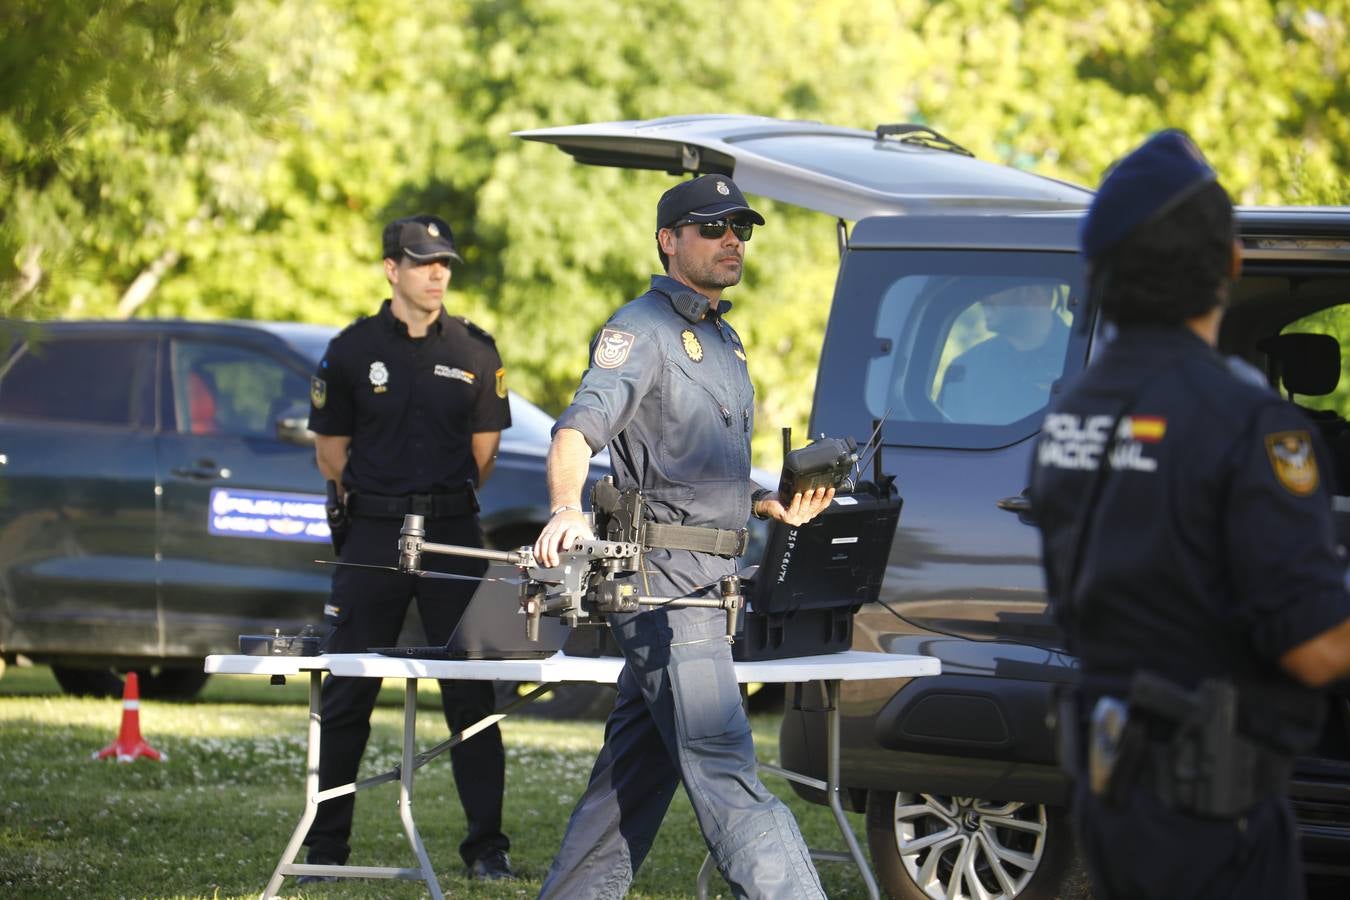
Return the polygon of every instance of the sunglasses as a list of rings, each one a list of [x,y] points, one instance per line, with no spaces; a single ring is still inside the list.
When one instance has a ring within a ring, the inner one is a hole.
[[[719,219],[712,221],[705,221],[686,220],[678,223],[672,227],[677,228],[691,224],[697,225],[700,236],[705,239],[714,240],[722,238],[728,227],[741,242],[748,242],[751,238],[754,225],[749,222]]]

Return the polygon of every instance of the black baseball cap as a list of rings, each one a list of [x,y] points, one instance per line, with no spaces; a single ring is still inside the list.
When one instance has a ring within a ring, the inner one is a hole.
[[[765,225],[765,219],[748,205],[741,191],[728,176],[710,174],[680,183],[665,192],[658,202],[657,217],[657,230],[671,226],[682,220],[713,221],[741,211],[756,225]]]
[[[396,259],[405,254],[417,262],[427,262],[438,259],[452,259],[462,262],[462,258],[455,249],[451,227],[443,220],[433,215],[418,215],[395,220],[386,225],[383,232],[383,258]]]

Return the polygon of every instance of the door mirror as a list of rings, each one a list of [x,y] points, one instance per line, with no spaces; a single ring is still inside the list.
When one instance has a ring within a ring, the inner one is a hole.
[[[305,403],[295,403],[285,408],[274,420],[276,436],[280,441],[300,446],[313,446],[315,442],[315,435],[308,427],[309,404]]]

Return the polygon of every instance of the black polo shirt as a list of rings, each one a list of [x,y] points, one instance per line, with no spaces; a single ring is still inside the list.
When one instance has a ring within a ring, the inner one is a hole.
[[[375,316],[360,319],[333,338],[312,380],[310,428],[318,434],[351,437],[350,455],[341,480],[348,490],[391,496],[461,490],[466,480],[477,482],[478,470],[471,451],[472,434],[505,430],[511,422],[502,362],[491,336],[464,319],[451,317],[443,310],[424,338],[410,338],[406,325],[393,315],[387,299]]]

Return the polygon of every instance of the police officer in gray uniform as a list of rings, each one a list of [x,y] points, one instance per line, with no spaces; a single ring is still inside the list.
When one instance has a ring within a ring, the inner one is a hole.
[[[743,343],[724,317],[731,304],[721,299],[723,289],[738,283],[753,225],[765,223],[728,177],[708,175],[676,185],[658,203],[656,240],[666,275],[653,277],[650,291],[616,311],[591,344],[591,363],[570,406],[557,421],[547,464],[553,512],[533,550],[543,565],[557,564],[559,550],[593,534],[580,506],[590,456],[608,444],[618,488],[638,488],[653,522],[678,527],[664,533],[688,538],[646,548],[637,581],[641,595],[673,597],[715,596],[720,578],[733,574],[749,514],[802,525],[830,504],[833,489],[783,499],[749,481],[753,399]],[[742,707],[722,610],[706,608],[659,607],[649,611],[610,616],[610,628],[626,659],[601,752],[541,890],[541,897],[622,897],[650,848],[678,784],[684,784],[713,860],[738,897],[823,897],[808,851],[790,811],[759,782],[750,727]],[[698,543],[713,552],[683,549]]]

